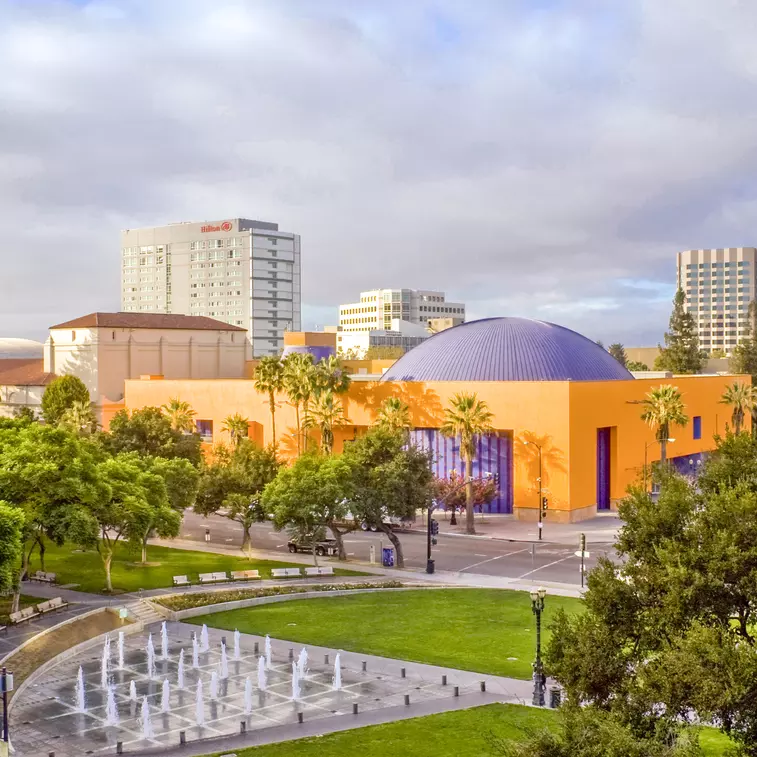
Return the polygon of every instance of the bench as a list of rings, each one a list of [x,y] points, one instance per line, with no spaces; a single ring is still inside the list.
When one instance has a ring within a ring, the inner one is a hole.
[[[173,586],[191,586],[191,583],[186,575],[181,575],[179,576],[173,576]]]
[[[302,576],[300,568],[274,568],[271,572],[273,578],[293,578]]]
[[[22,610],[10,614],[9,616],[11,623],[16,624],[31,620],[34,618],[39,617],[39,613],[35,611],[35,607],[31,606]]]
[[[216,572],[212,573],[203,573],[199,574],[199,580],[201,584],[213,583],[220,582],[229,581],[228,575],[224,572]]]
[[[254,570],[232,571],[231,574],[232,580],[236,581],[247,580],[260,579],[259,570]]]
[[[330,567],[306,567],[305,570],[306,576],[310,577],[317,576],[334,576],[334,571],[333,567],[329,566]]]
[[[0,632],[7,632],[7,626],[0,626]]]
[[[63,609],[68,606],[68,602],[59,597],[57,597],[41,603],[37,605],[37,611],[42,614]]]
[[[54,584],[56,581],[57,575],[56,573],[52,573],[40,571],[36,571],[33,575],[30,576],[29,580],[33,581],[37,581],[49,583]]]

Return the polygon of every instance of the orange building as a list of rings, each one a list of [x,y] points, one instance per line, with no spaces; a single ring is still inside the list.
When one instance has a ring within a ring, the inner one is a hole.
[[[680,376],[664,379],[636,379],[598,345],[573,331],[551,324],[526,319],[500,318],[466,323],[435,335],[402,357],[377,380],[354,380],[343,402],[348,425],[336,430],[335,452],[373,423],[381,403],[388,397],[402,398],[410,408],[413,442],[433,452],[435,473],[444,477],[452,470],[462,471],[458,442],[438,433],[450,400],[457,392],[475,393],[492,411],[492,432],[479,440],[473,475],[498,474],[500,495],[489,507],[493,512],[514,513],[517,518],[536,519],[538,513],[539,465],[541,457],[541,488],[549,503],[549,519],[576,522],[611,507],[624,493],[627,486],[642,474],[645,462],[660,459],[653,431],[641,419],[640,404],[649,390],[667,382],[679,388],[690,420],[687,426],[672,428],[668,456],[679,471],[695,475],[704,453],[713,448],[713,434],[724,433],[731,410],[720,401],[727,384],[750,381],[748,376]],[[250,380],[161,380],[151,379],[126,381],[126,407],[160,406],[175,396],[191,403],[207,441],[224,442],[223,420],[237,411],[250,419],[250,436],[259,443],[271,443],[271,421],[267,398],[256,392]],[[284,456],[297,454],[296,409],[281,395],[276,410],[277,441]]]

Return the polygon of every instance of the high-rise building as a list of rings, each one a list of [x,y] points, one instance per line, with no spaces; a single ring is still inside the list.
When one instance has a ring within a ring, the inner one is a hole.
[[[359,302],[341,305],[339,309],[339,330],[347,332],[385,330],[392,330],[392,320],[398,320],[426,326],[430,319],[449,317],[465,320],[465,304],[446,301],[444,292],[406,289],[380,289],[361,292]]]
[[[121,236],[122,259],[121,294],[121,311],[171,313],[210,317],[247,329],[251,355],[256,356],[278,354],[283,347],[283,335],[286,330],[300,331],[301,324],[300,235],[279,231],[278,224],[238,218],[220,221],[185,222],[156,227],[124,230]]]
[[[749,304],[755,297],[755,270],[757,266],[757,249],[753,247],[688,250],[677,254],[677,276],[678,286],[686,294],[686,309],[695,317],[701,348],[707,352],[722,351],[729,355],[748,331],[748,316]]]

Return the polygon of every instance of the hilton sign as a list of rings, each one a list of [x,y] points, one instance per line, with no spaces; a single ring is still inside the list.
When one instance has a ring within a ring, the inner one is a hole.
[[[218,225],[205,225],[200,228],[201,233],[220,232],[228,232],[232,231],[233,226],[231,222],[226,221]]]

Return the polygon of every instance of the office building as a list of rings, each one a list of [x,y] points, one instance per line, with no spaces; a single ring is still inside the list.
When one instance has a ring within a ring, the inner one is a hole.
[[[279,354],[283,346],[283,335],[286,330],[300,331],[301,325],[300,237],[296,234],[279,231],[278,224],[237,218],[219,221],[175,223],[163,226],[121,231],[122,256],[121,311],[128,312],[180,314],[213,318],[246,329],[250,347],[248,357]]]
[[[360,293],[360,302],[341,305],[339,309],[339,330],[344,332],[387,331],[392,330],[392,320],[398,320],[427,326],[430,319],[453,317],[465,321],[465,304],[446,301],[444,292],[406,289],[379,289]]]
[[[405,352],[417,346],[430,337],[432,333],[420,324],[393,318],[389,329],[374,329],[367,331],[340,331],[337,335],[337,346],[339,355],[356,359],[365,359],[370,348],[399,348]]]
[[[701,348],[707,352],[722,351],[729,355],[747,332],[749,303],[755,298],[755,269],[757,265],[757,249],[752,247],[687,250],[677,254],[677,275],[678,287],[686,294],[686,309],[695,317]]]

